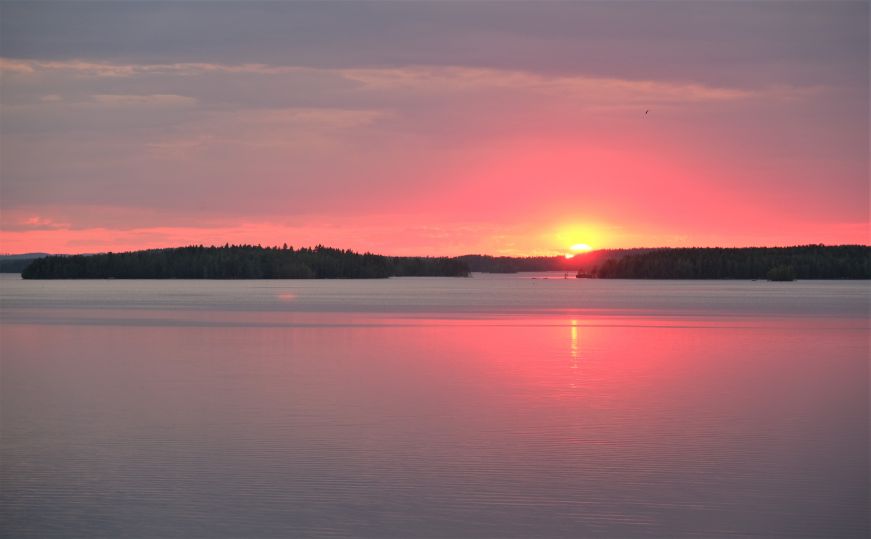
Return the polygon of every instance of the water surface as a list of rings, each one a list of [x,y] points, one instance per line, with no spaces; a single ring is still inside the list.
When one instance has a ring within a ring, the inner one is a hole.
[[[869,534],[868,282],[612,281],[561,279],[559,274],[462,278],[408,278],[371,281],[27,281],[6,277],[0,280],[0,515],[5,537],[260,537],[314,536],[393,537],[865,537]]]

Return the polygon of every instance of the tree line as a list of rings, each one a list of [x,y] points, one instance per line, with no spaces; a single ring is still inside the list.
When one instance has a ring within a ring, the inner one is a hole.
[[[467,264],[471,272],[498,273],[509,273],[547,271],[590,271],[595,267],[609,260],[623,257],[632,254],[648,252],[650,248],[637,248],[635,249],[606,249],[577,254],[567,259],[564,255],[519,257],[480,255],[464,255],[456,258]]]
[[[531,271],[573,271],[601,278],[670,279],[871,279],[871,247],[858,245],[831,246],[815,245],[773,248],[678,248],[605,250],[582,254],[570,259],[561,256],[543,257],[496,257],[481,255],[469,255],[457,257],[393,257],[318,246],[312,248],[272,247],[226,244],[218,247],[191,246],[187,247],[89,255],[54,255],[30,261],[21,273],[25,279],[104,278],[131,279],[184,278],[188,279],[383,278],[394,276],[468,276],[470,271],[497,273]]]
[[[466,264],[456,259],[441,257],[393,257],[318,246],[312,248],[266,247],[247,245],[199,246],[87,255],[53,255],[35,260],[21,272],[24,279],[75,279],[98,278],[133,279],[278,279],[351,278],[385,278],[395,276],[468,276],[469,270]]]
[[[600,278],[659,279],[760,279],[781,280],[804,279],[871,279],[871,247],[859,245],[828,246],[820,245],[806,245],[791,247],[754,248],[679,248],[659,249],[605,261],[593,274]]]

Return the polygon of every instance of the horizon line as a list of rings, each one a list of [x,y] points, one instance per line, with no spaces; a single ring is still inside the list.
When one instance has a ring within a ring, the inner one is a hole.
[[[218,248],[249,247],[267,249],[281,249],[285,247],[297,250],[322,248],[392,257],[431,258],[456,258],[468,256],[479,256],[495,258],[563,258],[566,253],[545,254],[503,255],[476,253],[467,253],[456,255],[402,255],[375,253],[371,251],[337,247],[320,244],[304,246],[294,246],[286,243],[281,245],[241,244],[232,244],[226,243],[222,245],[188,244],[177,246],[144,248],[114,251],[110,250],[92,252],[58,253],[48,253],[39,251],[12,253],[0,253],[2,257],[34,255],[51,256],[87,256],[112,253],[116,254],[163,250],[181,249],[193,247]],[[574,254],[574,258],[580,258],[596,253],[611,251],[698,249],[767,249],[809,247],[871,247],[871,243],[850,243],[836,244],[814,243],[803,243],[787,245],[750,245],[726,247],[722,246],[694,246],[616,247],[596,248],[587,252]]]

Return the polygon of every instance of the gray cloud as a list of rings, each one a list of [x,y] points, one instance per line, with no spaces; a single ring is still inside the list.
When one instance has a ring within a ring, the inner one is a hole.
[[[822,78],[841,84],[867,83],[868,33],[868,3],[857,2],[467,2],[72,2],[3,2],[0,41],[1,55],[14,58],[123,60],[137,63],[188,62],[255,63],[325,67],[432,65],[455,65],[622,78],[685,80],[721,85],[793,83],[806,85]]]

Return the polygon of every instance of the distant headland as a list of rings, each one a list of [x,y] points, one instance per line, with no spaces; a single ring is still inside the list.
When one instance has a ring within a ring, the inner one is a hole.
[[[765,279],[779,281],[799,279],[871,279],[871,246],[864,245],[725,248],[656,248],[599,250],[577,255],[569,260],[563,256],[515,257],[498,257],[483,255],[467,255],[455,257],[399,257],[357,252],[321,246],[300,248],[245,245],[199,246],[85,255],[27,255],[26,261],[18,257],[7,257],[11,271],[20,271],[25,279],[320,279],[338,278],[356,279],[410,276],[438,276],[465,277],[471,272],[508,273],[535,271],[561,271],[588,278],[625,279]]]
[[[765,279],[775,281],[791,281],[797,279],[871,279],[871,247],[858,245],[826,246],[820,244],[790,247],[732,248],[680,248],[652,250],[607,260],[596,269],[594,276],[601,278],[651,279]]]
[[[393,257],[318,246],[312,248],[272,247],[246,245],[199,246],[87,255],[49,256],[33,260],[21,273],[24,279],[252,279],[362,279],[401,276],[440,276],[463,277],[469,274],[469,268],[459,260],[445,257]]]

